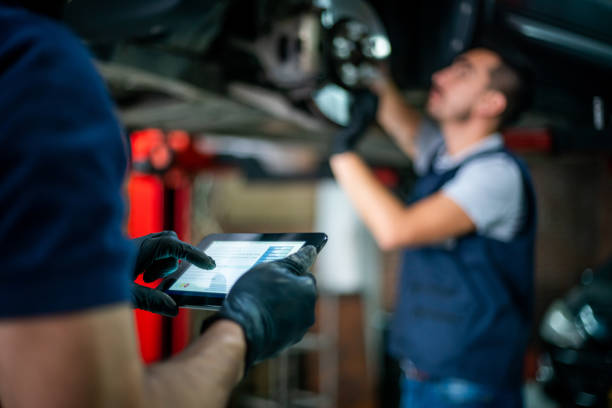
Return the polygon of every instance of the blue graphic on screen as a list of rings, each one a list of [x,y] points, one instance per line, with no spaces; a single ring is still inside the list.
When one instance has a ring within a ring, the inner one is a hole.
[[[256,262],[255,265],[265,262],[268,262],[278,260],[284,258],[290,254],[294,248],[294,246],[270,246],[266,251]]]
[[[215,241],[204,251],[215,260],[217,267],[212,270],[204,270],[191,265],[169,289],[173,291],[190,292],[204,292],[215,297],[215,293],[221,296],[225,295],[240,276],[254,266],[259,264],[284,258],[296,252],[304,245],[305,241]]]

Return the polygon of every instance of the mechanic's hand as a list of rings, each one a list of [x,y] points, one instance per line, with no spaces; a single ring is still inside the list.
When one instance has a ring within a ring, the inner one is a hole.
[[[173,299],[167,294],[159,290],[147,287],[133,283],[131,287],[131,295],[133,307],[139,309],[147,311],[169,317],[175,317],[178,313],[178,307]]]
[[[138,250],[133,276],[135,278],[142,272],[144,282],[151,282],[169,275],[178,269],[179,260],[185,260],[199,267],[206,269],[211,269],[215,267],[215,262],[202,251],[185,242],[179,240],[175,232],[171,231],[163,231],[132,239]],[[132,300],[135,308],[141,309],[171,317],[178,313],[178,307],[170,296],[158,290],[134,284],[132,288]]]
[[[132,240],[136,246],[138,252],[134,270],[134,278],[142,272],[144,282],[152,282],[160,278],[166,277],[178,269],[179,260],[185,260],[198,267],[205,269],[212,269],[216,266],[214,260],[208,256],[201,250],[185,242],[179,240],[174,231],[163,231],[136,238]]]
[[[347,127],[338,132],[334,139],[332,147],[332,155],[354,150],[357,144],[363,136],[371,123],[375,120],[378,107],[378,96],[368,90],[361,90],[354,93],[354,99],[350,111],[350,121]]]
[[[204,322],[202,332],[219,319],[228,319],[237,323],[243,328],[247,344],[245,371],[255,363],[272,356],[289,346],[299,341],[314,322],[314,310],[317,294],[315,278],[307,271],[315,260],[317,254],[314,246],[306,246],[296,253],[284,259],[257,265],[240,277],[231,289],[218,313]]]
[[[389,84],[392,83],[392,79],[390,67],[388,61],[384,61],[366,70],[364,80],[365,85],[374,93],[380,95]]]

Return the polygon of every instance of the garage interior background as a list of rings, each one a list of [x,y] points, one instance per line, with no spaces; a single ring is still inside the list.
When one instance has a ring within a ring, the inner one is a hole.
[[[330,234],[330,244],[317,264],[322,290],[316,327],[305,341],[279,358],[256,368],[235,394],[233,406],[387,407],[393,399],[394,368],[385,358],[382,346],[386,314],[393,309],[397,253],[380,253],[332,183],[325,162],[331,139],[348,101],[342,89],[332,97],[339,117],[316,99],[327,86],[347,80],[329,53],[330,29],[325,29],[325,13],[346,1],[252,0],[243,2],[179,0],[152,2],[134,1],[117,14],[108,12],[116,8],[92,9],[75,0],[68,6],[66,19],[86,39],[117,102],[121,117],[132,136],[134,170],[132,178],[132,208],[146,209],[147,219],[130,219],[132,232],[149,233],[152,229],[175,228],[183,238],[195,242],[212,232],[283,232],[323,230]],[[536,319],[527,360],[526,381],[535,386],[542,344],[537,331],[546,308],[579,282],[583,270],[601,265],[612,257],[612,118],[609,107],[612,97],[612,25],[612,4],[600,1],[504,0],[449,0],[402,2],[387,0],[368,3],[372,6],[354,17],[376,32],[382,26],[392,48],[390,63],[392,74],[411,102],[423,106],[431,73],[492,30],[522,48],[535,65],[538,86],[533,110],[514,128],[505,134],[508,144],[527,161],[537,189],[539,217],[536,277]],[[410,164],[379,129],[371,128],[360,150],[383,180],[400,193],[411,185]],[[188,341],[184,332],[191,321],[203,318],[198,313],[184,314],[174,323],[138,314],[145,358],[152,361],[179,350]],[[532,386],[531,406],[556,406]],[[347,245],[333,244],[343,235],[355,238]],[[333,269],[343,268],[345,276],[334,276]],[[347,261],[357,254],[368,261]],[[129,25],[123,22],[126,15],[133,16]],[[347,260],[337,264],[331,258]]]

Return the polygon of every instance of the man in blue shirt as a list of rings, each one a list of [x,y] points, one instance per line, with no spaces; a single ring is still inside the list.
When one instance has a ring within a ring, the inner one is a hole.
[[[428,119],[406,103],[395,85],[387,78],[381,78],[372,85],[377,95],[362,93],[356,99],[350,125],[338,135],[330,162],[334,175],[353,203],[382,249],[401,248],[403,253],[397,303],[390,334],[390,351],[399,360],[404,372],[402,379],[402,407],[522,407],[521,390],[522,364],[531,320],[534,240],[535,236],[535,199],[528,172],[524,164],[505,149],[499,130],[519,115],[529,101],[529,88],[521,66],[502,53],[486,48],[476,48],[458,56],[452,64],[434,74],[426,108]],[[383,186],[353,149],[360,135],[376,116],[381,125],[412,160],[418,177],[411,199],[404,204]]]
[[[308,271],[317,253],[311,246],[286,259],[260,265],[243,275],[230,291],[220,312],[206,324],[204,334],[180,355],[163,363],[145,367],[139,356],[130,302],[133,275],[145,272],[145,278],[159,277],[174,269],[179,259],[185,259],[204,267],[214,267],[213,261],[166,231],[131,242],[122,234],[124,207],[120,192],[127,167],[126,147],[110,98],[85,49],[69,31],[54,20],[0,0],[0,287],[0,407],[223,407],[231,391],[249,366],[298,341],[314,321],[315,283]],[[140,307],[169,314],[176,312],[174,302],[159,292],[136,288],[133,296]]]

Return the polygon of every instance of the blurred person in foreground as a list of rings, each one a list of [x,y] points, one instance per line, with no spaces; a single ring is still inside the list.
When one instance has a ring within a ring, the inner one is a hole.
[[[493,48],[474,48],[460,55],[447,67],[433,74],[425,115],[407,104],[398,89],[387,76],[381,75],[370,85],[374,93],[363,91],[356,94],[351,113],[351,123],[335,137],[330,164],[335,178],[347,194],[382,250],[402,250],[401,279],[398,288],[396,308],[390,329],[390,351],[402,366],[401,407],[522,407],[521,391],[523,362],[532,315],[534,246],[536,223],[535,197],[526,165],[505,148],[500,130],[518,117],[530,100],[531,85],[526,67],[520,60]],[[355,151],[355,146],[369,125],[375,119],[412,161],[418,177],[410,200],[402,202],[383,185]]]
[[[173,316],[178,310],[171,298],[159,291],[133,285],[133,278],[144,272],[144,280],[151,281],[175,271],[181,259],[205,268],[214,268],[214,261],[167,230],[128,241],[122,231],[124,211],[121,189],[127,167],[127,148],[109,96],[82,43],[55,19],[62,7],[61,1],[0,2],[0,160],[0,260],[0,407],[64,408],[79,407],[225,407],[231,391],[250,366],[299,341],[314,321],[314,307],[317,294],[314,279],[308,271],[317,254],[310,246],[285,259],[256,266],[241,277],[231,289],[219,313],[204,322],[202,335],[180,354],[161,363],[145,366],[139,355],[130,298],[138,308]]]

